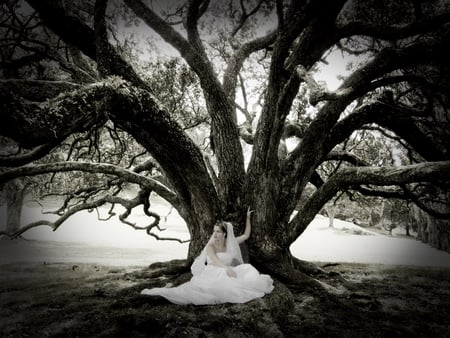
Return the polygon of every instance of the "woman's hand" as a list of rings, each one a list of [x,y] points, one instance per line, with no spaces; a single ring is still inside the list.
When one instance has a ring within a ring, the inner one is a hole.
[[[247,212],[247,217],[250,217],[252,215],[250,214],[254,212],[254,210],[251,210],[249,206]]]
[[[250,236],[251,232],[251,215],[254,211],[255,210],[251,210],[250,207],[248,207],[247,212],[245,224],[245,229],[244,233],[240,236],[236,237],[237,242],[240,244],[247,240]]]
[[[226,272],[228,276],[232,278],[236,278],[237,276],[236,272],[230,267],[226,267]]]

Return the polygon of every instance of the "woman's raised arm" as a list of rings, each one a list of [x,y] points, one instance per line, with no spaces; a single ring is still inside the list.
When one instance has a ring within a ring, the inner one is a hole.
[[[237,242],[240,244],[245,241],[250,237],[251,231],[251,213],[253,213],[253,210],[250,210],[250,206],[247,211],[246,222],[245,230],[243,234],[240,236],[236,237]]]

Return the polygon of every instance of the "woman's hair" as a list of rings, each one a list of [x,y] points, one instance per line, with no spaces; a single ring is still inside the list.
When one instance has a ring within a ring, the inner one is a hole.
[[[222,221],[217,221],[215,224],[215,226],[218,226],[222,231],[223,232],[224,232],[226,238],[227,236],[227,228],[226,224]]]

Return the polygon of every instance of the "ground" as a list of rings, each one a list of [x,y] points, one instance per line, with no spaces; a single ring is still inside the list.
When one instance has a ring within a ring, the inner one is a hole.
[[[290,290],[276,279],[273,293],[261,299],[241,305],[228,304],[211,306],[179,306],[170,304],[159,298],[139,296],[140,289],[156,286],[162,286],[170,282],[180,283],[191,278],[188,272],[164,276],[158,266],[148,264],[159,260],[180,259],[186,257],[187,244],[160,243],[148,238],[143,239],[133,230],[115,221],[98,222],[87,213],[81,213],[55,232],[43,227],[26,233],[28,240],[0,241],[0,337],[262,337],[450,337],[450,255],[401,234],[388,236],[336,219],[334,228],[328,227],[328,219],[319,216],[291,248],[296,257],[315,262],[324,273],[314,276],[324,288],[320,293],[290,285]],[[171,214],[167,226],[172,232],[168,236],[184,238],[186,230],[175,216]],[[90,240],[88,244],[66,242],[70,240]],[[29,209],[27,214],[30,219],[37,219]],[[127,242],[127,248],[113,246]]]
[[[314,277],[323,285],[325,291],[319,294],[296,288],[287,289],[282,283],[275,281],[275,291],[269,296],[241,305],[228,304],[209,306],[181,306],[170,304],[160,298],[139,296],[141,288],[167,284],[168,278],[161,275],[157,266],[143,267],[116,267],[92,264],[54,263],[16,263],[0,265],[0,337],[238,337],[450,337],[450,269],[382,265],[378,264],[318,263],[324,272]],[[178,283],[190,278],[189,274],[175,274]]]

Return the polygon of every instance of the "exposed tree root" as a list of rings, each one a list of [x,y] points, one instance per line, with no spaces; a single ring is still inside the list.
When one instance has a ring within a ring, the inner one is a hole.
[[[334,293],[332,288],[322,280],[332,279],[346,289],[349,283],[336,272],[328,272],[315,264],[290,257],[290,259],[282,259],[270,262],[265,261],[261,266],[256,262],[252,264],[263,273],[269,274],[274,280],[276,288],[281,288],[284,295],[288,298],[294,298],[293,293],[298,294],[302,294],[319,298],[330,302],[336,305],[340,302]],[[143,279],[146,281],[141,288],[146,288],[159,287],[168,285],[172,286],[176,286],[189,281],[192,277],[188,260],[174,260],[170,261],[154,263],[149,266],[149,268],[139,272],[132,272],[133,278]],[[146,297],[147,301],[155,305],[168,303],[163,297]],[[136,300],[139,304],[142,300],[136,294]],[[270,295],[263,298],[271,299]],[[273,311],[277,311],[276,307]]]

